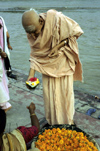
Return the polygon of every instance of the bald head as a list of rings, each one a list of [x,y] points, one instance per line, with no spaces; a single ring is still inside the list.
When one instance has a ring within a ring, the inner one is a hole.
[[[39,16],[37,12],[34,10],[30,10],[25,12],[24,13],[22,17],[22,24],[26,32],[35,36],[32,37],[36,36],[35,37],[35,38],[38,37],[41,32],[42,29],[43,31],[44,23],[45,23],[43,18]]]
[[[31,29],[31,27],[34,28],[35,28],[35,25],[36,27],[39,23],[39,16],[35,10],[31,10],[24,12],[24,14],[22,16],[22,24],[25,30],[26,30],[27,27],[30,27]]]

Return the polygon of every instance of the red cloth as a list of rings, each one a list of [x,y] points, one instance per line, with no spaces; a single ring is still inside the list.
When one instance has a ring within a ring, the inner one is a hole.
[[[35,126],[30,127],[20,126],[21,127],[16,128],[20,130],[23,136],[26,143],[26,144],[30,142],[38,133],[38,128]],[[0,146],[0,151],[1,151],[1,147]]]
[[[32,140],[38,133],[38,128],[35,126],[30,127],[20,126],[21,127],[16,128],[20,130],[25,140],[26,144]]]

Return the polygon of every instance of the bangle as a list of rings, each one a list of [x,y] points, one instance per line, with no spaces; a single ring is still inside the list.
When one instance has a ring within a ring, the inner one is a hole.
[[[64,41],[64,45],[68,44],[66,43],[68,42]]]
[[[30,117],[37,114],[34,113],[30,115]]]

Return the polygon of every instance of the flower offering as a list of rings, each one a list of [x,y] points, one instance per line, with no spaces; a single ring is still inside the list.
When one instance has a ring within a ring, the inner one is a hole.
[[[28,82],[27,80],[26,83],[30,88],[35,88],[40,82],[38,78],[34,77],[32,78],[30,78]]]
[[[83,132],[78,132],[74,130],[70,130],[63,128],[62,129],[58,128],[54,128],[52,129],[47,129],[42,133],[43,134],[38,136],[38,140],[35,142],[35,146],[41,150],[39,151],[98,151],[98,150],[93,143],[88,140],[87,136],[85,136]]]

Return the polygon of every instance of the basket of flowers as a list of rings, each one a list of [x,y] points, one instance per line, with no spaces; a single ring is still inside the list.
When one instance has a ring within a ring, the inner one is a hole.
[[[92,137],[80,129],[73,125],[53,125],[55,126],[50,126],[42,128],[42,129],[38,134],[33,140],[34,143],[36,148],[37,148],[41,151],[100,151],[99,145],[96,142]]]

